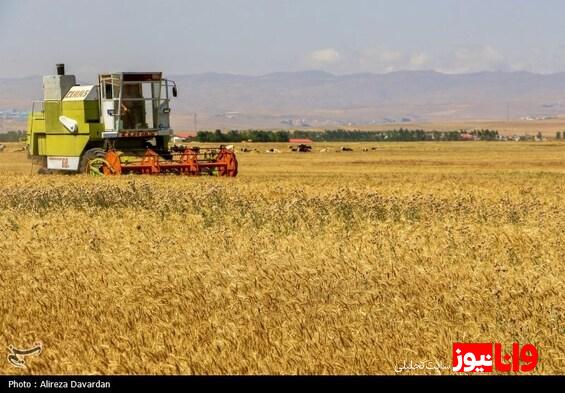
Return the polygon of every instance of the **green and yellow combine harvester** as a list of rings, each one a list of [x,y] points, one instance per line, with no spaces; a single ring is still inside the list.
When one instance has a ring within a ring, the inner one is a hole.
[[[57,75],[43,76],[43,87],[44,99],[33,103],[28,122],[27,145],[29,156],[41,163],[40,173],[63,171],[85,173],[96,175],[145,174],[163,174],[236,176],[238,169],[237,160],[233,149],[222,145],[217,148],[204,148],[184,146],[169,146],[173,131],[170,127],[170,95],[177,97],[177,89],[174,81],[164,79],[161,72],[131,72],[100,74],[96,85],[77,85],[75,75],[65,75],[64,64],[57,64]]]

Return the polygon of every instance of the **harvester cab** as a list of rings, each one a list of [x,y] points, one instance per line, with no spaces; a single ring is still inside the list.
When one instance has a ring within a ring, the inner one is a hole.
[[[39,158],[41,163],[40,172],[63,171],[88,173],[98,175],[114,175],[134,173],[145,174],[173,173],[187,175],[206,174],[224,176],[237,176],[237,161],[234,151],[223,146],[208,148],[181,146],[170,150],[169,145],[173,132],[170,126],[170,95],[177,97],[176,82],[163,78],[160,72],[131,72],[100,74],[96,85],[77,85],[75,75],[65,75],[64,65],[57,64],[57,75],[43,76],[43,100],[33,102],[29,119],[27,141],[28,154],[33,158]]]

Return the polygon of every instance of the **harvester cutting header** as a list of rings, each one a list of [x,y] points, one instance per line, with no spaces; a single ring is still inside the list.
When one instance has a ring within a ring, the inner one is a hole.
[[[99,74],[97,85],[77,85],[75,75],[65,75],[64,64],[57,64],[57,75],[43,76],[43,100],[33,102],[29,120],[27,137],[28,153],[31,157],[40,158],[41,164],[40,172],[61,171],[71,171],[101,175],[173,173],[187,175],[206,174],[224,176],[237,176],[237,161],[234,151],[223,146],[211,149],[181,146],[168,147],[173,134],[169,118],[171,110],[169,92],[176,98],[177,90],[175,82],[163,78],[160,72],[141,73],[133,72]]]

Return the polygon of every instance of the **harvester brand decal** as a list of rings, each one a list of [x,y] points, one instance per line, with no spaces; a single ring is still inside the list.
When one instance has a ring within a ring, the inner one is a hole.
[[[47,163],[48,165],[48,169],[63,170],[78,170],[79,162],[79,157],[48,157]]]
[[[137,137],[150,136],[154,136],[155,134],[155,132],[147,131],[133,131],[129,132],[120,132],[119,135],[121,137]]]
[[[89,91],[90,90],[81,89],[79,90],[73,90],[69,91],[65,98],[83,98],[87,96]]]
[[[66,101],[75,101],[90,100],[94,100],[98,99],[97,90],[94,85],[87,85],[83,86],[75,86],[70,89],[65,96],[63,100]]]
[[[25,357],[30,356],[36,356],[42,353],[43,347],[43,342],[35,342],[32,348],[25,349],[21,349],[15,348],[12,344],[8,348],[9,352],[7,358],[8,362],[13,366],[20,368],[26,368],[25,361]]]

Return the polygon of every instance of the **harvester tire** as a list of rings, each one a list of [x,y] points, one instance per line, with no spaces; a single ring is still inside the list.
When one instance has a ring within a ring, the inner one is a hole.
[[[38,164],[39,166],[39,170],[38,168],[37,173],[41,175],[52,174],[53,172],[47,168],[47,157],[45,156],[31,156],[32,162],[34,164]]]
[[[47,168],[43,167],[42,167],[38,169],[37,173],[40,175],[50,175],[54,173],[53,171]]]
[[[79,172],[85,174],[90,174],[94,175],[98,174],[102,174],[102,168],[99,168],[98,173],[93,173],[93,169],[91,167],[92,162],[96,160],[100,161],[104,160],[106,153],[102,148],[91,148],[84,153],[81,157],[79,168]]]

